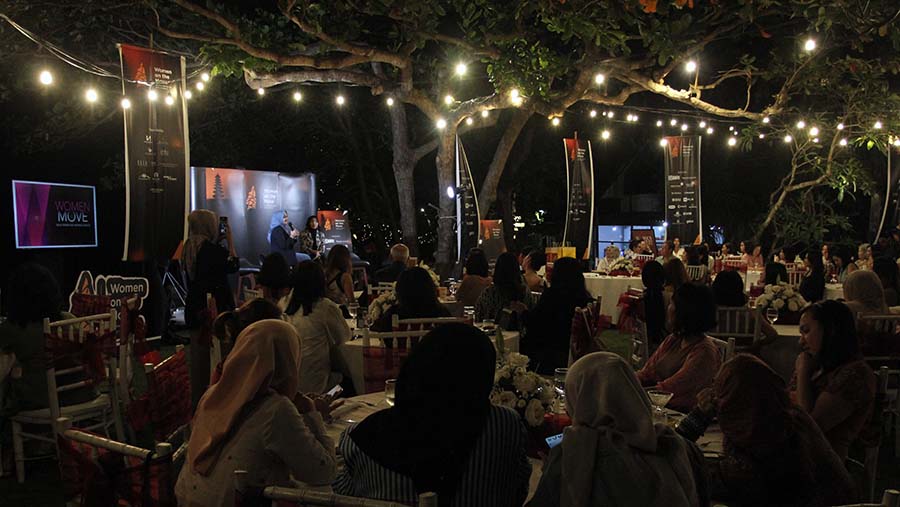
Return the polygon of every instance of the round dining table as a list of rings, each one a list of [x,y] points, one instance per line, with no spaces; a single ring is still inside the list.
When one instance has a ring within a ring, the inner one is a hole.
[[[642,290],[644,288],[641,277],[619,276],[608,276],[595,273],[584,273],[586,287],[589,293],[596,299],[600,298],[600,314],[610,316],[614,323],[618,322],[620,310],[618,303],[620,295],[633,288]]]

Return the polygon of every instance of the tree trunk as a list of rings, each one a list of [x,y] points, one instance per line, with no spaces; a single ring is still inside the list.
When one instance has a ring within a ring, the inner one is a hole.
[[[515,145],[518,149],[509,156],[508,167],[500,181],[498,186],[496,203],[498,213],[503,221],[504,239],[507,251],[518,251],[518,241],[514,239],[515,230],[514,225],[515,219],[513,194],[518,171],[530,154],[535,131],[534,124],[530,126],[524,129]]]
[[[455,139],[458,127],[454,124],[448,124],[444,131],[440,133],[436,162],[437,175],[439,194],[440,214],[438,218],[438,235],[437,250],[435,254],[436,264],[440,274],[448,273],[456,261],[453,257],[456,236],[454,232],[454,226],[456,222],[456,204],[457,198],[448,196],[447,191],[448,186],[455,188]]]
[[[499,142],[478,196],[480,209],[486,214],[496,199],[497,189],[508,159],[521,131],[533,113],[529,110],[516,109]]]
[[[418,240],[416,216],[414,178],[415,159],[409,144],[408,131],[408,123],[405,105],[399,104],[390,109],[391,127],[392,131],[393,171],[397,189],[400,212],[400,219],[402,234],[402,241],[410,250],[411,255],[418,256]]]

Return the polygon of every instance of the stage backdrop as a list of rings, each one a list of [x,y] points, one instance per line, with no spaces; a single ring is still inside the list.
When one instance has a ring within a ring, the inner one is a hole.
[[[347,247],[352,253],[352,238],[349,218],[344,211],[326,210],[318,210],[318,220],[320,229],[323,230],[325,236],[323,252],[327,253],[335,244],[341,244]]]
[[[119,45],[122,74],[123,95],[131,102],[131,107],[123,110],[125,132],[126,212],[123,260],[139,261],[149,258],[170,258],[184,237],[188,194],[187,172],[189,163],[188,122],[183,91],[185,87],[184,58],[134,46]]]
[[[692,244],[702,231],[702,221],[700,187],[700,156],[701,136],[673,136],[665,138],[668,143],[664,146],[666,206],[666,220],[667,224],[666,239],[680,238],[682,244]]]
[[[594,188],[593,167],[590,141],[585,143],[578,139],[564,139],[564,147],[566,155],[567,187],[567,217],[563,240],[563,245],[570,245],[576,247],[576,259],[585,260],[590,257],[593,233],[594,207]]]
[[[79,185],[12,180],[13,196],[16,248],[97,247],[97,239],[95,187]]]
[[[272,215],[279,210],[286,210],[295,228],[302,229],[308,217],[316,213],[316,196],[315,179],[313,174],[288,175],[275,172],[199,167],[191,167],[191,209],[210,209],[220,216],[226,216],[232,229],[235,248],[239,256],[256,266],[260,261],[259,256],[268,254],[270,249],[268,239],[269,227]]]

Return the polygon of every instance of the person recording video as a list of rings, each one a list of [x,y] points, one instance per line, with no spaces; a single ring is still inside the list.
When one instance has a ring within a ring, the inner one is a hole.
[[[301,232],[295,229],[289,219],[288,213],[284,210],[280,210],[273,213],[270,223],[269,233],[268,237],[270,245],[270,253],[278,253],[283,257],[290,267],[297,265],[297,259],[294,250],[295,245]]]

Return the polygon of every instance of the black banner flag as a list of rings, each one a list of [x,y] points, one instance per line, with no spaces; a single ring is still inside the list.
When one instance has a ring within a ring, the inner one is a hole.
[[[591,147],[589,140],[585,146],[577,139],[564,139],[564,145],[566,156],[567,186],[567,209],[566,224],[563,239],[563,245],[570,245],[576,247],[576,259],[585,260],[590,257],[593,233],[594,205],[594,183]]]
[[[665,177],[666,205],[667,239],[679,238],[682,244],[691,244],[702,234],[702,222],[700,188],[700,136],[673,136],[665,138]]]

